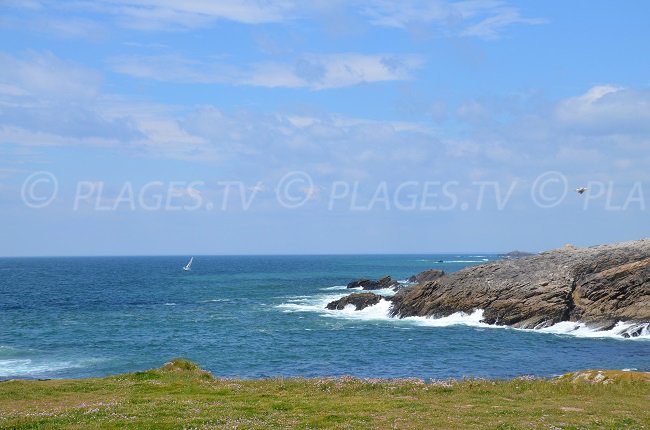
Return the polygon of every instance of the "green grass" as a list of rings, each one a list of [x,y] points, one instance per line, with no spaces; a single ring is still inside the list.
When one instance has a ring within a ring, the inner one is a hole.
[[[233,380],[217,379],[187,360],[174,360],[158,369],[96,379],[35,381],[8,381],[0,383],[0,429],[249,429],[288,428],[306,429],[329,428],[354,429],[488,429],[643,429],[650,428],[650,373],[604,371],[580,372],[552,380],[516,380],[504,381],[474,380],[437,382],[426,384],[418,380],[361,380],[353,378]]]

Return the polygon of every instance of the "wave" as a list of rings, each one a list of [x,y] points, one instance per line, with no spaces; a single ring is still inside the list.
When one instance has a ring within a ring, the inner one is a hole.
[[[0,357],[7,355],[12,355],[20,351],[20,350],[17,349],[13,347],[2,345],[0,345]]]
[[[385,289],[380,289],[364,291],[364,292],[368,292],[373,293],[378,295],[387,296],[393,296],[396,292],[391,288],[387,288]]]
[[[280,309],[284,312],[327,312],[326,305],[330,302],[339,299],[345,295],[339,294],[321,295],[323,294],[315,296],[295,296],[287,298],[287,302],[277,305],[276,308]]]
[[[81,368],[91,366],[96,363],[106,361],[103,359],[92,359],[72,361],[50,361],[42,359],[18,358],[13,358],[9,359],[0,359],[0,378],[27,377],[33,377],[39,375],[55,372],[68,369]]]
[[[315,312],[325,317],[373,321],[381,320],[401,324],[414,324],[440,327],[454,325],[470,325],[484,327],[488,327],[488,324],[480,323],[483,313],[482,309],[469,314],[459,312],[443,318],[409,317],[401,319],[391,317],[389,313],[391,302],[383,299],[375,305],[367,307],[361,310],[356,310],[354,305],[349,305],[341,310],[332,310],[326,309],[326,305],[332,301],[337,300],[345,296],[340,294],[331,294],[327,295],[319,295],[307,297],[303,296],[295,296],[288,299],[286,303],[279,304],[275,307],[287,313],[300,312]],[[395,294],[391,289],[371,291],[375,293]]]
[[[321,288],[321,290],[346,290],[347,288],[347,286],[345,285],[337,285],[331,287]]]
[[[416,316],[403,318],[402,321],[408,321],[417,323],[421,325],[433,327],[445,327],[457,325],[463,325],[477,327],[492,327],[491,325],[482,322],[483,316],[483,310],[478,309],[471,313],[457,312],[445,317],[436,318],[422,317]]]
[[[551,326],[538,329],[523,329],[507,326],[490,324],[483,322],[483,310],[478,309],[470,313],[458,312],[445,317],[433,318],[420,316],[406,317],[402,319],[391,317],[389,313],[391,302],[383,299],[377,304],[357,311],[353,305],[348,305],[342,310],[329,310],[325,308],[329,302],[339,299],[345,295],[338,294],[336,295],[320,295],[308,297],[296,297],[288,303],[281,304],[276,307],[286,312],[315,312],[325,317],[373,321],[381,320],[401,324],[413,324],[431,327],[444,327],[462,325],[480,328],[505,329],[538,333],[589,338],[606,338],[644,340],[650,339],[650,323],[643,323],[619,322],[613,328],[606,330],[590,327],[580,322],[561,322]]]
[[[570,322],[566,321],[557,323],[551,326],[534,330],[534,331],[564,335],[572,335],[580,337],[595,338],[609,338],[650,339],[650,323],[617,322],[613,328],[605,330],[587,326],[585,323],[577,322]]]
[[[72,367],[72,363],[68,362],[42,363],[37,363],[30,359],[10,359],[6,360],[0,360],[0,377],[8,377],[30,375],[38,374],[46,372],[61,370]]]
[[[383,299],[374,306],[370,306],[358,311],[355,309],[354,305],[348,305],[342,310],[327,310],[325,316],[337,318],[371,321],[382,320],[387,320],[388,314],[391,304],[391,302]]]

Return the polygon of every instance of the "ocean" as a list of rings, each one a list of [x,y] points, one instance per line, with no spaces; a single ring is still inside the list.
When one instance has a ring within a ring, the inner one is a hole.
[[[351,292],[344,287],[352,279],[390,275],[399,280],[433,267],[451,272],[500,257],[496,255],[426,255],[305,256],[195,256],[191,272],[182,271],[189,257],[130,257],[0,258],[0,378],[75,378],[100,376],[156,368],[175,356],[189,358],[219,377],[263,378],[268,377],[310,377],[347,375],[376,378],[412,377],[434,379],[473,377],[506,378],[528,375],[547,377],[581,369],[604,368],[650,371],[650,338],[628,339],[566,323],[542,332],[489,326],[480,322],[480,312],[438,319],[410,318],[402,320],[389,318],[387,301],[363,310],[327,311],[324,307],[328,302]]]

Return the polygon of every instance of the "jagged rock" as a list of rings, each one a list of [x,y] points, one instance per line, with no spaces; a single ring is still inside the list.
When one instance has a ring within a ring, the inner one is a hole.
[[[446,273],[442,270],[436,269],[430,269],[419,273],[408,278],[408,283],[417,283],[419,284],[432,281],[442,276]]]
[[[394,280],[389,276],[387,276],[377,281],[366,279],[361,279],[350,282],[347,286],[347,288],[358,288],[360,287],[364,290],[369,290],[386,289],[395,287],[399,285],[399,282]]]
[[[643,323],[650,322],[650,238],[636,241],[585,248],[565,247],[532,256],[506,260],[474,266],[398,292],[393,298],[391,314],[398,317],[417,316],[443,317],[459,311],[466,312],[483,309],[484,322],[526,328],[544,327],[562,321],[582,321],[599,325],[612,325],[619,320]]]
[[[382,298],[387,299],[380,295],[373,293],[354,293],[339,299],[331,302],[326,305],[327,309],[334,310],[340,310],[344,309],[347,305],[351,304],[355,306],[355,310],[361,310],[369,306],[372,306],[380,302]]]

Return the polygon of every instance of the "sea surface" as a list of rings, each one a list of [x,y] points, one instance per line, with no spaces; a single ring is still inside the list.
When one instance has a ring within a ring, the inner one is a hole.
[[[351,279],[389,275],[400,280],[431,267],[451,272],[470,265],[498,259],[497,255],[437,255],[303,256],[195,256],[191,272],[181,270],[189,257],[164,257],[4,258],[0,260],[0,378],[76,378],[108,375],[157,367],[174,357],[187,357],[218,376],[251,378],[289,376],[417,377],[427,379],[474,377],[507,378],[523,375],[550,376],[587,368],[634,369],[650,372],[650,338],[624,339],[612,333],[598,333],[576,325],[555,327],[545,332],[493,327],[480,323],[480,312],[437,319],[415,318],[400,320],[387,317],[388,301],[362,311],[328,311],[323,308],[328,302],[351,292],[344,287]]]

